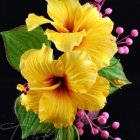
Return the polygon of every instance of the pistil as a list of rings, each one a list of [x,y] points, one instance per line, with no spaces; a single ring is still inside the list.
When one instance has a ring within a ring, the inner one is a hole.
[[[29,87],[28,83],[27,85],[26,83],[26,87],[24,83],[24,85],[20,84],[17,85],[17,89],[20,91],[22,91],[20,92],[26,95],[29,91],[47,91],[54,90],[61,86],[61,81],[57,81],[59,82],[49,87]]]

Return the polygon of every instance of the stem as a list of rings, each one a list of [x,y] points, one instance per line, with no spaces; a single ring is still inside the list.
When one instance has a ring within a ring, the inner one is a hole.
[[[89,118],[88,115],[85,113],[84,115],[85,115],[86,118],[92,130],[93,130],[93,126],[96,127],[98,130],[101,131],[100,127],[97,126],[96,124],[93,123]],[[94,125],[92,126],[92,125]]]
[[[112,139],[114,139],[114,137],[110,136],[108,136]]]
[[[93,128],[92,124],[89,118],[85,112],[84,114],[91,128],[92,130]]]
[[[103,6],[106,1],[107,0],[103,0],[101,4],[100,10],[100,12]]]
[[[120,36],[119,33],[116,39],[117,43],[118,42],[119,36]]]
[[[127,42],[115,42],[119,45],[120,44],[125,44]]]
[[[91,122],[94,127],[96,127],[101,133],[102,129],[101,128],[92,122]]]
[[[102,16],[102,17],[106,16],[105,12]]]
[[[112,126],[105,126],[107,127],[102,127],[102,129],[107,129],[111,127]]]
[[[124,40],[131,36],[132,35],[129,35],[117,41],[119,43]]]

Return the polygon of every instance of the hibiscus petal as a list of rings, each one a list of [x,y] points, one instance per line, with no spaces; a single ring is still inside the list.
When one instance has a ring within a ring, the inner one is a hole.
[[[26,110],[29,111],[33,111],[33,112],[38,114],[39,108],[39,102],[42,95],[42,93],[40,92],[30,91],[30,93],[29,91],[27,95],[22,94],[21,97],[21,103],[24,107],[25,105]]]
[[[74,22],[74,30],[72,31],[76,32],[80,31],[84,29],[87,31],[91,29],[94,30],[94,29],[99,31],[102,30],[107,31],[105,32],[111,33],[113,28],[113,22],[109,19],[111,18],[103,18],[99,16],[99,12],[96,7],[94,7],[88,3],[87,3],[82,6],[78,8],[77,9]],[[96,34],[96,32],[93,33]]]
[[[81,31],[82,32],[68,33],[59,33],[52,30],[46,30],[45,34],[46,33],[47,34],[49,41],[50,39],[53,43],[54,42],[55,45],[58,50],[66,52],[64,51],[72,51],[74,47],[75,46],[79,46],[79,45],[81,42],[84,36],[86,36],[86,34],[85,30]]]
[[[64,73],[66,77],[66,81],[69,89],[75,92],[85,92],[95,83],[97,74],[97,70],[96,66],[91,59],[89,55],[85,52],[78,51],[74,51],[72,52],[67,52],[62,55],[62,56],[58,59],[62,61],[64,69]]]
[[[69,93],[62,91],[57,91],[59,92],[52,91],[54,92],[49,92],[44,94],[41,99],[39,103],[39,114],[40,122],[48,122],[53,123],[56,128],[58,128],[70,126],[72,125],[75,118],[75,116],[77,108],[74,108],[73,103],[72,105],[72,101],[70,97],[71,96],[68,96]]]
[[[94,33],[91,29],[90,31],[88,31],[87,35],[84,39],[82,43],[81,42],[80,46],[74,48],[74,50],[80,50],[85,51],[90,55],[92,59],[95,63],[96,64],[98,69],[100,69],[104,67],[106,67],[110,64],[110,60],[114,55],[117,51],[117,46],[115,42],[116,42],[116,38],[110,34],[104,31],[98,31],[97,29],[95,35]]]
[[[75,102],[75,104],[77,103],[78,108],[84,110],[94,111],[102,109],[105,105],[106,101],[106,97],[108,96],[109,92],[109,83],[105,78],[98,76],[96,82],[93,86],[88,92],[83,94],[81,93],[75,93],[74,92],[73,99],[77,99],[73,101]]]
[[[47,0],[48,4],[47,12],[50,17],[54,22],[58,24],[58,23],[62,23],[64,27],[68,29],[69,31],[73,29],[75,14],[77,9],[80,5],[79,0],[60,0],[62,1],[58,0]],[[56,27],[57,31],[62,32],[62,30],[58,27],[57,27],[54,25]]]
[[[42,16],[34,15],[36,14],[32,13],[30,15],[29,13],[27,20],[26,18],[26,23],[28,31],[30,31],[43,24],[47,23],[51,23],[52,21],[49,20]]]
[[[21,72],[24,77],[28,81],[30,86],[47,86],[47,80],[51,80],[49,79],[55,76],[61,77],[63,73],[62,72],[63,67],[61,62],[57,61],[52,59],[53,55],[53,53],[52,49],[47,47],[44,44],[42,48],[43,49],[31,49],[27,51],[21,56],[20,67]]]

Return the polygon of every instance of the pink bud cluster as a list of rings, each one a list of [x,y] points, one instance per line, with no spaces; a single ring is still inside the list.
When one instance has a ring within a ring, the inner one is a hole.
[[[84,123],[80,120],[84,117],[85,113],[85,112],[81,110],[80,109],[77,113],[77,117],[80,119],[77,119],[76,126],[78,130],[80,136],[82,136],[84,133],[84,128],[83,130],[84,126]]]
[[[104,4],[106,0],[90,0],[90,2],[89,3],[95,7],[97,7],[97,9],[100,13],[100,16],[103,17],[110,15],[112,12],[113,11],[112,8],[106,8],[104,13],[102,15],[101,11]]]
[[[124,28],[122,27],[117,27],[116,30],[117,35],[118,35],[116,43],[117,43],[118,47],[118,53],[121,54],[129,54],[129,47],[127,46],[131,46],[133,44],[133,40],[132,37],[134,37],[134,38],[138,36],[139,34],[138,30],[136,29],[131,30],[131,33],[125,37],[121,39],[119,39],[120,35],[122,35],[124,32]],[[121,45],[123,46],[120,46]]]
[[[130,49],[129,48],[128,46],[131,46],[133,43],[133,39],[131,38],[134,38],[138,36],[139,34],[138,30],[136,29],[131,30],[131,33],[125,37],[121,39],[119,39],[120,35],[122,35],[124,32],[124,28],[122,27],[118,27],[116,28],[117,38],[116,42],[118,46],[118,53],[121,54],[129,54]],[[102,18],[103,16],[103,18],[110,15],[112,13],[113,9],[111,8],[106,8],[103,14],[101,11],[103,6],[106,1],[107,0],[90,0],[89,4],[90,3],[92,5],[94,6],[92,7],[97,7],[97,10],[101,13],[99,13]]]
[[[76,128],[77,126],[78,131],[80,136],[84,134],[84,127],[85,125],[89,125],[91,130],[91,134],[94,135],[100,134],[100,135],[103,139],[107,139],[109,138],[113,140],[121,140],[121,138],[117,137],[112,137],[109,133],[109,131],[107,131],[108,128],[117,129],[120,127],[120,123],[115,121],[116,122],[114,122],[109,126],[104,126],[107,122],[109,118],[109,113],[105,112],[101,113],[101,115],[100,115],[95,118],[94,119],[95,115],[93,112],[94,117],[91,116],[91,114],[92,113],[86,113],[85,111],[81,110],[80,109],[77,113]],[[89,114],[90,114],[90,116],[88,115]]]

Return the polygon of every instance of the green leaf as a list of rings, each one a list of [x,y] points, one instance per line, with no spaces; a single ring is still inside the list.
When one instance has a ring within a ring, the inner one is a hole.
[[[120,87],[114,86],[114,85],[110,83],[110,94],[111,94],[115,92],[119,89],[122,87]]]
[[[76,133],[74,128],[72,127],[68,127],[68,138],[67,136],[68,140],[75,140],[77,136],[77,133]],[[79,134],[78,133],[78,135],[79,135]]]
[[[55,140],[77,140],[75,139],[80,140],[79,134],[76,127],[73,125],[74,126],[70,126],[65,128],[61,128],[57,130]]]
[[[15,105],[15,112],[20,124],[22,132],[22,137],[23,139],[28,137],[29,136],[39,134],[46,133],[44,134],[50,135],[55,133],[55,140],[80,140],[79,134],[77,129],[74,125],[69,127],[56,129],[52,124],[48,123],[40,123],[39,120],[38,116],[34,113],[30,111],[28,113],[25,108],[25,107],[21,105],[21,97],[17,98]]]
[[[22,26],[20,26],[12,30],[4,32],[1,32],[2,37],[3,37],[5,49],[6,51],[6,55],[9,62],[11,66],[15,69],[19,71],[19,68],[20,58],[23,53],[28,50],[34,48],[38,49],[41,48],[43,43],[44,43],[48,46],[50,46],[50,41],[48,41],[47,37],[44,33],[43,29],[40,27],[39,27],[32,31],[28,32],[26,26],[24,25]]]
[[[24,106],[21,105],[21,98],[19,98],[21,97],[17,98],[15,105],[15,109],[16,115],[19,121],[21,127],[22,133],[22,137],[23,139],[28,137],[29,136],[33,135],[40,134],[44,133],[49,135],[55,133],[56,129],[52,124],[48,123],[40,123],[38,116],[36,114],[32,112],[27,112]]]
[[[131,83],[126,77],[122,66],[118,59],[114,57],[113,57],[110,62],[110,65],[109,66],[102,69],[98,72],[100,76],[104,77],[110,81],[110,94],[114,93],[116,91],[122,87],[123,86]]]
[[[58,131],[58,140],[67,140],[67,132],[68,128],[59,128]]]
[[[79,133],[76,127],[75,126],[74,124],[73,126],[74,132],[77,139],[77,140],[81,140],[80,139]]]

